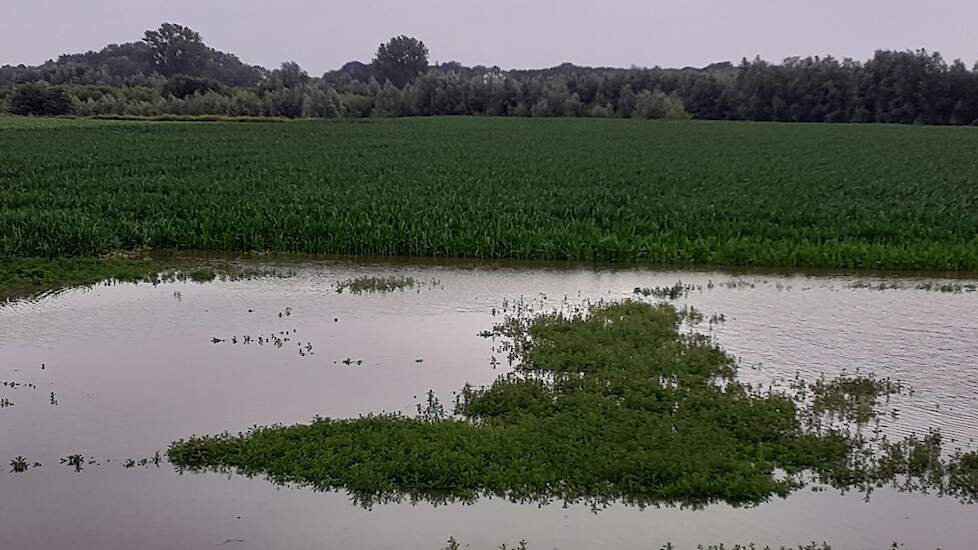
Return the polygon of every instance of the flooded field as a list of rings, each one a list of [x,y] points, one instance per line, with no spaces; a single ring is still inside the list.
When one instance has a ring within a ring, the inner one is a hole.
[[[718,504],[699,510],[613,505],[596,513],[586,505],[523,505],[487,498],[471,504],[391,503],[364,508],[343,492],[322,492],[221,473],[180,473],[161,456],[172,441],[194,434],[237,432],[255,425],[303,423],[317,416],[343,418],[389,410],[415,414],[430,390],[447,402],[465,384],[486,385],[511,367],[488,339],[478,336],[516,308],[549,309],[599,300],[660,299],[634,290],[674,287],[675,304],[702,310],[705,320],[692,330],[710,333],[740,361],[740,379],[761,385],[859,372],[898,381],[913,390],[891,398],[881,430],[896,437],[939,428],[947,442],[974,450],[978,432],[978,294],[972,280],[870,276],[743,274],[521,264],[376,262],[338,259],[266,267],[295,271],[293,277],[207,283],[123,284],[72,290],[0,307],[0,460],[10,467],[0,474],[0,548],[317,548],[438,549],[451,537],[475,549],[527,541],[529,548],[658,548],[669,542],[682,548],[711,544],[795,545],[826,541],[835,548],[888,548],[896,541],[910,548],[968,548],[978,536],[974,507],[952,498],[880,488],[870,496],[806,490],[747,509]],[[363,276],[379,277],[365,286]]]

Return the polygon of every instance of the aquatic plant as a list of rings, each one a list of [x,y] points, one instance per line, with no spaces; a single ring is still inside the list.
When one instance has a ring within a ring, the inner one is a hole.
[[[833,548],[827,543],[818,543],[812,542],[807,544],[794,547],[780,546],[776,547],[766,546],[760,546],[754,543],[744,545],[738,544],[728,546],[722,543],[718,545],[698,545],[695,550],[813,550],[830,550]],[[450,537],[446,545],[440,550],[458,550],[469,547],[467,545],[463,545],[454,537]],[[521,540],[512,550],[528,550],[530,547],[526,540]],[[671,543],[666,543],[660,547],[660,550],[679,550],[679,547]],[[890,550],[897,550],[903,547],[894,543]],[[496,547],[501,550],[505,550],[510,547],[505,544]]]
[[[22,456],[18,456],[11,460],[10,464],[12,473],[21,473],[27,471],[29,467],[28,459]]]
[[[233,468],[249,475],[264,474],[276,481],[306,483],[325,489],[345,487],[364,505],[390,499],[469,500],[487,493],[518,501],[585,500],[597,506],[617,499],[638,504],[668,502],[695,506],[719,500],[746,505],[791,492],[811,481],[863,491],[896,479],[939,488],[964,497],[978,493],[978,486],[946,484],[948,463],[940,459],[940,442],[931,438],[910,438],[900,443],[873,446],[864,438],[827,425],[807,425],[803,403],[781,392],[761,393],[737,381],[734,360],[706,336],[680,333],[681,313],[669,305],[630,301],[598,305],[574,313],[548,312],[507,318],[493,330],[517,358],[516,369],[483,388],[463,387],[450,415],[431,392],[415,419],[392,413],[347,420],[319,418],[307,425],[258,427],[236,435],[201,436],[175,442],[168,450],[169,459],[180,468]],[[839,395],[842,403],[854,396],[878,398],[890,388],[854,379],[822,384],[820,396]],[[973,457],[957,459],[957,479],[969,481]],[[836,401],[823,396],[821,410],[828,410]]]
[[[337,282],[334,286],[337,293],[342,293],[348,291],[354,294],[375,293],[386,293],[416,287],[419,283],[413,277],[395,276],[380,277],[374,276],[362,276]]]
[[[218,274],[213,269],[207,268],[202,268],[191,271],[187,274],[188,278],[193,281],[199,283],[212,281],[217,278]]]
[[[636,287],[632,293],[636,295],[646,297],[654,297],[662,299],[676,300],[681,297],[686,297],[690,291],[698,289],[693,285],[685,285],[680,281],[672,286],[666,287]]]
[[[878,380],[872,377],[860,376],[842,376],[829,381],[819,380],[811,387],[814,399],[812,409],[814,413],[838,415],[851,422],[864,423],[876,416],[879,399],[900,393],[903,385],[887,380]]]
[[[62,458],[60,462],[73,468],[76,473],[80,472],[84,469],[85,461],[85,456],[78,454],[74,454]]]
[[[61,257],[48,259],[32,258],[0,257],[0,305],[8,301],[29,298],[47,292],[70,287],[87,286],[103,283],[126,282],[156,284],[190,281],[201,283],[216,280],[236,280],[272,277],[285,278],[293,276],[295,272],[273,269],[258,269],[222,262],[205,268],[193,267],[196,261],[173,259],[162,259],[137,255],[119,255],[100,258]],[[181,300],[182,294],[177,291],[174,296]]]
[[[0,303],[10,299],[26,297],[48,290],[74,286],[90,285],[106,280],[131,281],[150,281],[163,269],[160,263],[152,260],[120,257],[104,258],[65,258],[49,259],[4,257],[0,254]]]
[[[127,469],[131,469],[137,466],[146,467],[152,465],[158,468],[162,463],[162,455],[158,450],[153,456],[136,459],[131,457],[126,459],[122,462],[123,467]]]

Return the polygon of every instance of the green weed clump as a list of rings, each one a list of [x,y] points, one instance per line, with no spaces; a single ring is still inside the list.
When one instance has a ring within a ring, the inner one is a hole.
[[[730,123],[649,123],[625,120],[444,119],[227,124],[24,119],[0,120],[0,257],[98,256],[120,250],[163,248],[373,255],[400,255],[803,267],[978,270],[978,164],[972,162],[978,134],[960,128]]]
[[[294,275],[290,271],[244,268],[228,263],[219,262],[212,266],[200,267],[197,260],[165,260],[136,255],[97,258],[77,257],[59,257],[51,259],[35,258],[0,258],[0,305],[5,303],[71,287],[89,286],[104,282],[138,282],[154,284],[187,280],[199,283],[209,282],[216,279],[233,280],[268,277],[285,278]]]
[[[27,471],[29,467],[29,462],[24,456],[18,456],[10,461],[11,473],[22,473]]]
[[[415,287],[418,283],[413,277],[393,276],[382,277],[372,276],[363,276],[336,282],[335,287],[337,293],[342,293],[345,291],[355,294],[374,293],[388,293]]]
[[[880,399],[901,393],[901,385],[888,380],[879,380],[868,377],[856,377],[844,376],[830,381],[819,380],[811,388],[814,397],[813,406],[813,412],[817,414],[825,414],[839,416],[846,420],[859,423],[869,422],[875,415]]]
[[[45,291],[69,287],[90,285],[106,280],[129,281],[151,281],[164,269],[160,263],[150,259],[118,257],[108,258],[56,258],[52,259],[0,257],[0,303],[12,299],[29,296]]]
[[[617,498],[632,503],[673,502],[694,505],[720,500],[736,504],[756,503],[775,495],[786,495],[804,484],[802,472],[814,472],[822,481],[839,487],[870,486],[901,475],[930,480],[932,461],[906,468],[904,459],[894,458],[892,468],[866,455],[864,440],[835,429],[805,430],[797,402],[782,394],[760,395],[737,382],[733,359],[705,337],[680,333],[680,313],[672,307],[630,301],[592,307],[588,312],[573,314],[556,313],[509,319],[493,331],[506,339],[519,367],[484,388],[463,387],[451,416],[432,394],[415,419],[389,413],[347,420],[319,418],[307,425],[258,427],[242,434],[195,437],[173,443],[167,454],[179,468],[234,468],[249,475],[265,474],[275,481],[311,484],[322,489],[347,488],[364,504],[387,498],[472,499],[485,493],[520,501],[557,499],[599,502]],[[860,388],[858,392],[868,394],[885,388]],[[964,467],[956,477],[967,481],[969,475]],[[976,460],[958,460],[962,467]]]

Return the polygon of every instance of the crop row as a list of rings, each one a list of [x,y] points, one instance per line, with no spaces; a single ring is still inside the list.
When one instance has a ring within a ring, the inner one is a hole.
[[[978,270],[978,133],[974,129],[791,124],[489,119],[472,118],[275,124],[157,123],[0,119],[0,257],[94,256],[118,250],[168,248],[328,253],[787,266],[963,270]]]

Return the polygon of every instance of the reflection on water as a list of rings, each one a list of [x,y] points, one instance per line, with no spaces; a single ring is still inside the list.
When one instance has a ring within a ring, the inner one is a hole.
[[[978,538],[972,509],[952,499],[880,489],[868,504],[858,494],[803,493],[745,510],[716,504],[701,511],[613,506],[596,516],[585,506],[522,506],[494,499],[435,507],[407,502],[379,504],[368,511],[351,504],[349,495],[277,487],[261,480],[217,474],[181,475],[150,457],[185,435],[238,431],[253,425],[304,422],[315,416],[348,417],[379,411],[414,413],[429,389],[446,398],[466,383],[487,384],[509,366],[478,333],[490,327],[503,307],[520,300],[545,304],[632,296],[635,288],[685,286],[677,301],[726,318],[707,327],[741,363],[741,378],[760,385],[801,376],[811,380],[859,371],[902,382],[913,389],[913,395],[894,396],[884,429],[898,437],[938,426],[947,440],[971,447],[978,433],[978,381],[971,375],[978,356],[978,293],[968,291],[972,282],[832,276],[822,277],[493,265],[359,264],[333,260],[296,267],[297,277],[207,284],[121,285],[78,289],[0,308],[0,404],[0,459],[28,461],[25,471],[0,474],[0,548],[203,548],[226,542],[239,548],[439,548],[450,535],[477,548],[527,540],[531,548],[656,547],[668,541],[681,544],[733,543],[792,544],[826,540],[838,547],[887,547],[895,539],[917,548],[955,548]],[[336,284],[364,276],[435,281],[439,284],[401,288],[389,293],[336,293]]]

